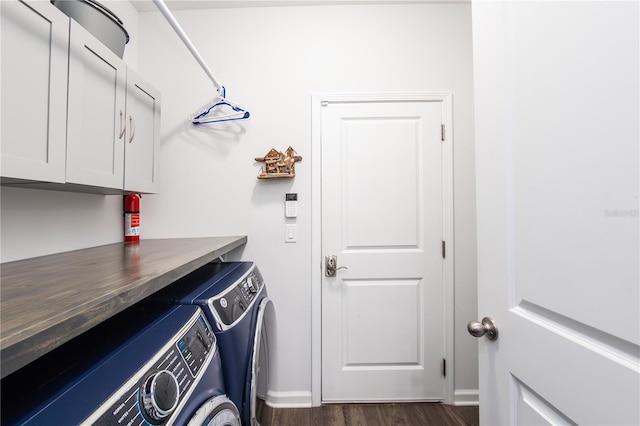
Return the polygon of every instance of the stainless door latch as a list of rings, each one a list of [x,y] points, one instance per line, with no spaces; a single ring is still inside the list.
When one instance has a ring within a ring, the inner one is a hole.
[[[338,267],[337,264],[337,256],[335,255],[328,255],[326,256],[325,257],[325,276],[328,277],[334,277],[336,276],[336,272],[341,269],[349,269],[345,266],[342,266]]]

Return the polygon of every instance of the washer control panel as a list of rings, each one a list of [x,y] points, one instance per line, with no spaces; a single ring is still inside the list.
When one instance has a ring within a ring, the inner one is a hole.
[[[166,345],[164,351],[160,353],[149,362],[102,406],[99,410],[87,419],[85,423],[105,425],[164,424],[176,410],[180,403],[190,395],[190,388],[197,382],[198,373],[206,367],[216,349],[216,338],[210,326],[200,310],[182,332]]]
[[[264,286],[263,278],[258,269],[254,267],[243,277],[230,287],[224,292],[210,300],[209,304],[218,322],[218,326],[223,329],[227,329],[244,317],[245,312],[249,309]]]

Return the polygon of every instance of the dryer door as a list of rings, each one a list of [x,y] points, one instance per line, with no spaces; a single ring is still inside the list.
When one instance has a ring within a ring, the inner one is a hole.
[[[251,362],[250,413],[251,415],[250,424],[252,426],[258,425],[267,426],[270,424],[270,411],[266,404],[271,383],[270,359],[275,359],[276,326],[274,305],[267,296],[261,300],[258,310]]]
[[[224,395],[218,395],[218,396],[211,398],[200,407],[189,421],[188,426],[241,426],[241,422],[239,412],[234,403]]]

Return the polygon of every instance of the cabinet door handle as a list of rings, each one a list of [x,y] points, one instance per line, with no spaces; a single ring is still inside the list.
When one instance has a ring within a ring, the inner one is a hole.
[[[129,118],[130,124],[129,123],[130,131],[129,143],[131,143],[134,138],[135,134],[135,123],[131,115],[130,116]]]
[[[126,127],[125,126],[123,118],[124,115],[122,110],[120,110],[120,131],[118,139],[122,139],[124,135]]]

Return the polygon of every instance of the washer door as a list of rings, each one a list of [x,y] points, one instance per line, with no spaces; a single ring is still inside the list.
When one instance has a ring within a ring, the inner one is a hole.
[[[241,426],[241,421],[239,411],[233,402],[224,395],[219,395],[208,400],[200,407],[189,421],[188,426]]]
[[[275,359],[275,350],[276,326],[274,305],[267,296],[261,300],[258,310],[256,322],[256,332],[254,338],[252,359],[250,401],[250,426],[260,425],[265,426],[270,425],[271,411],[266,403],[271,382],[270,364],[269,359]]]

